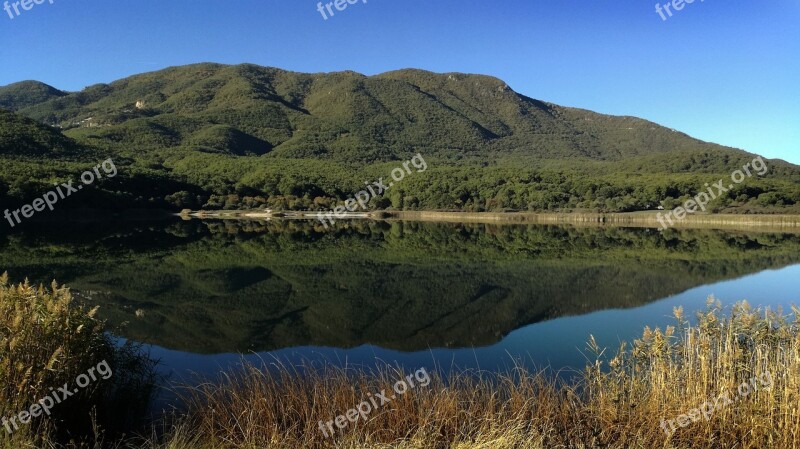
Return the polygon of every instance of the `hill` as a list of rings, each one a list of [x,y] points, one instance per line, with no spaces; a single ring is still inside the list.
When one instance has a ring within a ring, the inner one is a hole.
[[[23,108],[31,106],[56,98],[62,97],[68,94],[46,84],[36,81],[24,81],[0,87],[0,108],[14,111]]]
[[[375,198],[370,207],[483,211],[512,210],[562,210],[637,211],[680,202],[754,158],[750,153],[701,141],[642,119],[611,116],[539,101],[517,93],[501,80],[489,76],[402,70],[368,77],[354,72],[307,74],[251,65],[196,64],[137,75],[73,93],[43,90],[42,83],[26,82],[0,88],[0,106],[57,129],[74,141],[124,162],[125,176],[171,184],[169,188],[142,189],[142,182],[119,184],[125,205],[179,208],[226,208],[327,209],[352,196],[366,183],[388,175],[397,165],[418,153],[423,155],[431,169],[407,178],[383,198]],[[781,161],[769,161],[770,171],[766,178],[748,180],[712,205],[717,210],[748,212],[796,212],[800,194],[800,168]],[[9,128],[18,117],[7,113],[0,117],[0,130]],[[39,157],[49,146],[44,142],[37,153],[28,149],[30,157]],[[9,197],[7,203],[24,199]],[[8,173],[0,173],[8,184]]]
[[[50,156],[54,157],[73,156],[81,152],[78,144],[58,131],[50,127],[1,109],[0,111],[0,155],[7,156]]]

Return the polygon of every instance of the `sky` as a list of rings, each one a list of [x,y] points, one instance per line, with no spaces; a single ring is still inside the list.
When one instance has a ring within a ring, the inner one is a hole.
[[[486,74],[501,78],[519,93],[545,101],[609,114],[641,117],[705,140],[800,164],[800,0],[698,0],[668,14],[662,5],[663,20],[652,0],[361,0],[324,18],[316,0],[46,0],[16,15],[11,0],[9,13],[0,9],[0,86],[31,78],[69,91],[171,66],[201,62],[250,63],[304,72],[354,71],[370,75],[403,68]]]

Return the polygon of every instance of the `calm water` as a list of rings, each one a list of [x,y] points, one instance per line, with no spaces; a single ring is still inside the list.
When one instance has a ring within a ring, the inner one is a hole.
[[[727,304],[746,298],[754,305],[785,306],[800,302],[800,235],[706,230],[657,232],[647,229],[397,223],[352,223],[328,233],[302,222],[257,223],[177,221],[126,223],[32,224],[13,234],[0,237],[0,270],[8,270],[13,279],[66,282],[83,302],[101,305],[101,314],[122,338],[146,343],[165,371],[180,377],[190,372],[210,374],[240,362],[243,352],[253,358],[374,366],[376,361],[402,364],[410,368],[455,366],[499,370],[518,360],[533,366],[582,367],[589,333],[602,345],[616,348],[620,340],[639,336],[643,327],[673,325],[672,308],[681,304],[688,312],[704,308],[707,296],[714,295]]]

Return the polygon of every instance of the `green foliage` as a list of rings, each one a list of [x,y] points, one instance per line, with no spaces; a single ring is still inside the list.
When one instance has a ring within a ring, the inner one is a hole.
[[[64,136],[58,131],[27,118],[0,109],[0,155],[4,157],[35,156],[48,156],[58,158],[74,156],[81,153],[78,144],[70,139]]]
[[[5,86],[0,87],[0,108],[11,110],[16,110],[42,103],[51,99],[62,97],[68,94],[41,82],[33,81],[24,81]]]
[[[753,159],[754,155],[701,141],[641,119],[609,116],[537,101],[518,94],[500,80],[485,76],[402,70],[369,77],[355,73],[303,74],[252,65],[197,64],[133,76],[113,83],[92,86],[79,93],[41,95],[42,87],[25,90],[19,84],[0,88],[0,98],[23,115],[64,130],[64,134],[8,112],[0,112],[0,202],[18,206],[64,173],[68,162],[96,163],[90,156],[125,160],[123,174],[99,196],[74,200],[75,205],[92,206],[104,199],[115,207],[216,208],[326,209],[356,194],[365,182],[388,177],[392,169],[418,152],[424,156],[431,169],[407,177],[384,197],[374,199],[372,207],[477,211],[534,211],[571,210],[630,212],[678,205]],[[713,211],[800,213],[800,169],[782,161],[768,161],[770,171],[765,178],[753,179],[711,204]]]

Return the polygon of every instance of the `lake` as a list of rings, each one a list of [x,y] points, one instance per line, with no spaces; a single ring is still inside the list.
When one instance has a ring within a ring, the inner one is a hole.
[[[81,303],[101,306],[100,313],[118,337],[144,343],[154,357],[161,359],[161,369],[179,379],[191,373],[212,375],[247,358],[287,362],[371,366],[389,363],[411,368],[475,368],[498,371],[517,363],[555,369],[582,368],[588,356],[585,345],[591,333],[601,345],[615,350],[621,341],[638,337],[646,325],[662,327],[673,324],[672,307],[683,306],[688,313],[705,308],[708,295],[714,295],[726,305],[747,298],[753,305],[784,306],[800,302],[800,234],[712,230],[658,230],[639,228],[353,221],[327,231],[308,221],[186,221],[177,219],[127,222],[34,223],[1,238],[0,270],[8,270],[11,279],[67,283]]]

